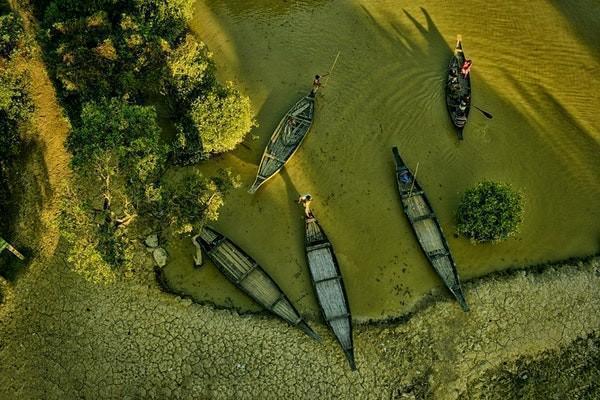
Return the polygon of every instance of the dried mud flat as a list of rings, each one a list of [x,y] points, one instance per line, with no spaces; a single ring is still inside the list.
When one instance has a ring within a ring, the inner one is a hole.
[[[216,310],[160,291],[153,280],[149,262],[135,280],[123,280],[106,286],[89,283],[70,271],[59,252],[48,262],[35,261],[13,289],[10,300],[1,306],[0,343],[0,399],[61,398],[183,398],[247,399],[262,398],[432,398],[436,399],[489,398],[505,393],[500,398],[535,398],[540,390],[552,391],[577,394],[573,398],[598,395],[598,332],[600,325],[600,259],[547,268],[540,272],[520,272],[467,283],[466,293],[473,310],[465,315],[454,302],[444,299],[432,301],[401,324],[358,325],[355,336],[358,372],[351,372],[332,337],[322,325],[313,323],[324,340],[321,345],[277,319],[260,316],[242,316],[226,310]],[[564,357],[571,358],[569,369],[561,380],[549,385],[543,378],[562,365]]]

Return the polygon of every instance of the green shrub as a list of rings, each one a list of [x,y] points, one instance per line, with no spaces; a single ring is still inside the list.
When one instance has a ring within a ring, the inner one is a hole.
[[[195,100],[192,104],[189,116],[192,122],[195,133],[199,136],[205,153],[220,153],[234,149],[255,124],[251,111],[249,98],[241,94],[229,84],[224,87],[219,87]]]
[[[23,28],[22,23],[19,17],[12,13],[8,13],[8,14],[0,16],[0,57],[9,58],[17,48],[19,43],[23,36]]]
[[[193,35],[188,34],[182,43],[173,50],[169,56],[166,63],[167,69],[164,80],[167,91],[175,97],[178,103],[188,106],[194,94],[198,94],[200,90],[205,89],[214,85],[213,66],[208,52],[205,45],[201,42],[197,41]]]
[[[166,160],[166,149],[160,142],[160,130],[157,123],[154,107],[132,105],[117,99],[113,99],[97,103],[89,103],[84,106],[81,115],[81,124],[74,129],[68,139],[67,146],[73,155],[72,163],[76,170],[89,181],[97,182],[96,186],[102,188],[104,197],[112,198],[111,209],[123,214],[135,214],[140,208],[151,207],[160,199],[157,186],[164,169]]]
[[[187,23],[192,19],[195,0],[133,0],[136,14],[140,15],[147,23],[147,27],[156,35],[163,37],[170,43],[174,43],[187,29]]]
[[[166,194],[164,198],[164,208],[168,226],[178,233],[190,233],[206,222],[217,220],[220,207],[224,204],[224,196],[230,189],[240,187],[239,177],[233,176],[230,170],[219,170],[219,177],[207,178],[197,172],[185,176],[176,181],[166,185]]]
[[[520,193],[512,190],[510,186],[499,183],[486,181],[479,184],[475,187],[466,191],[458,209],[458,232],[476,242],[501,241],[515,234],[523,216],[523,201]]]
[[[9,64],[8,68],[0,68],[0,158],[6,159],[17,154],[21,143],[20,132],[20,127],[24,123],[29,120],[33,111],[33,103],[29,94],[30,86],[30,80],[29,76],[23,73],[17,73]]]
[[[139,157],[144,154],[161,152],[161,148],[159,144],[160,129],[157,123],[157,116],[154,107],[134,105],[119,99],[113,99],[97,102],[91,102],[84,105],[80,117],[82,122],[71,132],[66,145],[73,155],[72,161],[74,166],[81,166],[98,154],[107,151],[118,150],[120,154],[126,158],[130,156]]]

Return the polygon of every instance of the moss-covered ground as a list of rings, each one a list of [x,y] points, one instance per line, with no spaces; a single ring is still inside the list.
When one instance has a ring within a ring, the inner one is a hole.
[[[360,326],[354,331],[358,372],[350,372],[336,343],[322,325],[313,324],[324,339],[321,345],[277,319],[257,316],[240,316],[232,312],[195,304],[160,291],[152,279],[150,262],[140,267],[149,281],[124,280],[105,286],[89,283],[69,269],[59,251],[49,263],[32,263],[29,271],[14,288],[11,303],[3,305],[0,329],[0,398],[301,398],[492,398],[498,388],[515,395],[502,398],[539,398],[534,394],[552,391],[560,398],[561,393],[578,393],[579,387],[588,394],[569,398],[592,398],[600,394],[598,369],[585,369],[597,357],[598,331],[600,324],[600,262],[595,260],[579,265],[566,265],[540,273],[519,273],[509,277],[493,278],[466,285],[473,311],[465,315],[452,301],[434,301],[401,324]],[[571,358],[569,347],[577,346],[578,362],[568,366],[563,360]],[[558,370],[561,378],[550,387],[544,382]],[[566,379],[572,374],[580,377],[579,368],[587,374],[578,381]]]

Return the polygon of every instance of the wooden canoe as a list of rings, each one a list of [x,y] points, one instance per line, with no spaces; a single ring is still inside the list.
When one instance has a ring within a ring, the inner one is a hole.
[[[465,78],[460,72],[465,59],[461,41],[463,39],[458,34],[454,53],[450,61],[448,69],[448,75],[446,83],[446,104],[451,120],[457,131],[458,139],[463,140],[463,131],[468,119],[471,106],[471,90],[470,73]],[[458,82],[454,85],[451,81],[451,70],[457,71]],[[466,103],[466,109],[462,112],[459,107],[462,100]]]
[[[305,217],[305,243],[307,260],[314,290],[316,294],[323,318],[336,337],[344,352],[352,370],[356,369],[354,357],[352,330],[352,320],[348,300],[339,266],[331,244],[315,217],[311,213],[311,217]]]
[[[297,327],[311,337],[320,341],[320,338],[305,321],[289,299],[271,277],[264,271],[260,265],[229,239],[211,228],[205,226],[195,240],[212,261],[219,271],[238,288],[248,295],[259,304],[286,321],[291,325]]]
[[[392,148],[396,166],[396,179],[404,211],[423,251],[431,264],[444,283],[457,300],[464,311],[469,309],[462,291],[460,281],[453,258],[439,222],[423,190],[415,179],[412,173],[400,157],[397,147]]]
[[[299,147],[309,131],[313,121],[314,115],[314,108],[315,98],[314,94],[310,93],[298,101],[285,115],[279,123],[272,136],[263,153],[255,180],[248,192],[253,194],[264,183],[279,172]]]

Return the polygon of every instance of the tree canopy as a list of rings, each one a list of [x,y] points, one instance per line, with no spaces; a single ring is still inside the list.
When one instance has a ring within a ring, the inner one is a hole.
[[[190,117],[195,131],[200,136],[205,152],[220,153],[234,149],[243,139],[250,130],[254,124],[250,108],[249,99],[238,92],[232,85],[228,84],[224,87],[218,88],[198,98],[192,103]]]
[[[13,53],[17,50],[19,42],[23,40],[23,27],[20,18],[13,13],[8,13],[0,16],[0,57],[7,58],[11,57]]]

